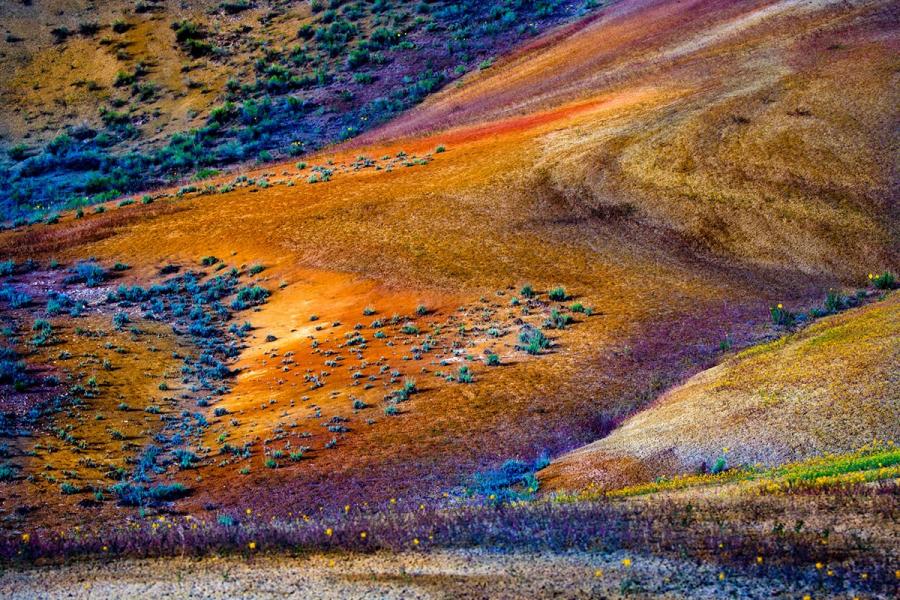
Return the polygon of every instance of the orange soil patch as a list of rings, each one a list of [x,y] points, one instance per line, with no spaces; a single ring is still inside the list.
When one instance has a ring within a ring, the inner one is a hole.
[[[7,518],[15,513],[30,519],[75,525],[84,521],[86,514],[96,518],[108,518],[125,514],[111,502],[97,502],[92,494],[81,492],[64,493],[66,488],[105,490],[124,474],[129,474],[133,468],[129,461],[151,443],[164,424],[163,418],[187,408],[170,394],[168,399],[159,398],[158,384],[179,371],[180,362],[171,355],[183,349],[169,328],[153,322],[136,322],[147,334],[138,342],[127,332],[114,329],[110,318],[87,316],[73,321],[53,317],[54,341],[28,358],[31,363],[51,366],[61,379],[63,389],[77,384],[98,394],[90,401],[90,410],[78,412],[71,409],[63,400],[63,409],[51,413],[31,436],[14,438],[11,444],[12,458],[8,461],[22,468],[19,473],[24,479],[16,484],[6,484],[0,505]],[[160,412],[146,412],[148,406],[158,406]],[[90,513],[78,511],[87,506]]]

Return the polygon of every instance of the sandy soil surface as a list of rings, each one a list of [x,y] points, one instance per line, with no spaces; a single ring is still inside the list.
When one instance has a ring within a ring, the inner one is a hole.
[[[463,550],[404,554],[276,556],[271,557],[150,560],[119,561],[106,564],[91,562],[0,573],[0,597],[9,598],[274,598],[294,597],[305,598],[611,598],[626,597],[693,598],[757,598],[800,597],[807,592],[778,581],[721,573],[715,566],[659,559],[655,557],[621,553],[511,554]]]

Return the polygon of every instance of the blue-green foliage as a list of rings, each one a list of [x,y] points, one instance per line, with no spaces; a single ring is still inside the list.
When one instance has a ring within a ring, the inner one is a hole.
[[[498,503],[532,498],[537,491],[539,486],[535,473],[549,464],[549,457],[545,454],[541,454],[535,461],[507,460],[499,468],[476,473],[472,478],[466,490],[469,494],[485,498],[490,501]]]

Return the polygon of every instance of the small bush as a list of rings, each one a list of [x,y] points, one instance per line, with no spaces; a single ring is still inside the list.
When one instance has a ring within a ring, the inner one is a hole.
[[[60,486],[60,490],[63,495],[69,495],[76,494],[81,492],[81,488],[75,485],[66,482]]]
[[[83,283],[89,287],[96,287],[102,284],[107,279],[107,272],[100,266],[91,262],[78,263],[74,268],[71,280]]]
[[[123,482],[112,487],[111,491],[115,494],[120,505],[127,506],[141,506],[157,502],[177,500],[188,495],[189,491],[182,483],[162,484],[150,487],[137,486],[132,484]]]
[[[557,301],[565,301],[568,297],[567,293],[564,287],[560,286],[550,290],[548,294],[550,300]]]
[[[850,300],[848,297],[844,296],[833,290],[830,290],[827,295],[824,304],[824,309],[827,314],[832,314],[848,308],[850,305]]]
[[[872,284],[876,289],[885,290],[893,290],[896,286],[896,278],[894,274],[888,271],[887,271],[877,275],[870,274],[869,278]]]
[[[16,470],[13,466],[6,464],[2,464],[0,467],[0,481],[6,482],[13,481],[16,476]]]
[[[571,315],[560,313],[557,309],[552,309],[550,316],[544,323],[545,327],[556,329],[565,329],[568,325],[572,323],[572,319]]]
[[[191,451],[183,449],[176,449],[173,455],[180,469],[189,469],[193,467],[195,463],[199,461],[199,457]]]
[[[113,322],[116,329],[119,330],[123,329],[130,321],[130,318],[128,314],[124,312],[117,312],[113,318]]]
[[[788,328],[793,326],[796,321],[796,315],[783,307],[783,304],[780,303],[770,309],[770,314],[773,324],[780,327]]]
[[[716,461],[711,468],[710,471],[711,474],[717,474],[727,470],[727,460],[724,456],[720,456]]]
[[[528,353],[534,355],[540,354],[542,350],[548,348],[551,344],[550,340],[539,330],[533,327],[526,326],[520,331],[519,340],[522,345],[518,347],[525,350]]]

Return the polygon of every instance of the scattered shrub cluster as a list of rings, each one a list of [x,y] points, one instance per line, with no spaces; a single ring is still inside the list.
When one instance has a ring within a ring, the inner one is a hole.
[[[254,158],[263,160],[313,151],[329,143],[357,135],[413,105],[505,47],[563,19],[580,14],[591,7],[554,0],[495,0],[467,3],[439,0],[417,3],[387,0],[369,3],[344,1],[313,12],[313,20],[299,27],[293,40],[278,36],[260,43],[249,36],[229,36],[211,21],[180,20],[170,23],[177,43],[187,57],[199,60],[227,60],[230,54],[241,52],[255,57],[253,73],[243,80],[230,79],[221,92],[223,103],[211,109],[203,126],[176,133],[161,145],[135,144],[143,134],[139,126],[154,112],[150,107],[165,90],[146,79],[155,67],[143,61],[131,62],[117,74],[114,86],[131,94],[132,103],[120,98],[99,107],[97,128],[79,123],[39,148],[17,143],[5,149],[6,164],[0,165],[0,212],[18,224],[46,216],[47,207],[75,209],[228,164]],[[249,1],[222,2],[218,9],[229,15],[251,8]],[[110,27],[116,34],[129,30],[129,23],[117,22]],[[64,41],[72,32],[60,27],[55,35]],[[339,111],[324,110],[338,101],[342,105]]]

